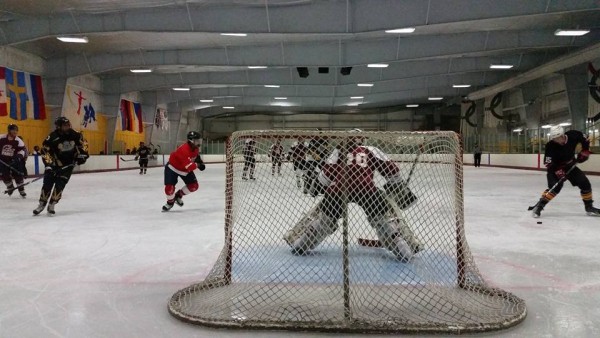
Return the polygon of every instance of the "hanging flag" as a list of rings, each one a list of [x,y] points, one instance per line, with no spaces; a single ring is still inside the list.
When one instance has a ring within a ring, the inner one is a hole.
[[[120,107],[121,130],[127,131],[131,131],[139,133],[143,133],[143,115],[141,105],[140,103],[129,101],[121,98]]]
[[[6,91],[5,73],[5,69],[4,67],[0,67],[0,116],[7,116],[8,114],[7,104]]]
[[[96,111],[101,108],[101,98],[99,94],[91,90],[69,84],[66,87],[63,99],[62,111],[62,115],[69,119],[74,129],[79,130],[98,130],[98,124],[96,121]]]
[[[15,120],[24,120],[29,119],[46,120],[46,113],[45,102],[43,92],[42,80],[40,76],[14,70],[4,67],[0,67],[0,116],[9,116]]]

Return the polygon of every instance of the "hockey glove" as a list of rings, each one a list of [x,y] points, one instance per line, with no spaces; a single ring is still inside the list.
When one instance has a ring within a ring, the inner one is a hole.
[[[80,154],[76,156],[75,160],[78,165],[80,165],[84,164],[89,156],[84,154]]]
[[[200,171],[204,171],[206,168],[206,167],[202,160],[200,156],[198,155],[195,160],[195,164],[196,163],[198,168]]]
[[[48,165],[50,166],[46,166],[45,169],[44,175],[48,175],[52,177],[56,177],[58,174],[58,168],[54,166]]]
[[[414,195],[404,181],[400,179],[396,179],[387,182],[384,186],[386,193],[392,198],[393,198],[401,209],[405,209],[411,206],[417,199],[416,195]]]
[[[565,177],[566,175],[566,174],[565,170],[561,168],[561,169],[556,170],[554,173],[555,175],[559,180]]]
[[[135,155],[134,160],[138,160],[138,158],[140,157],[136,156]]]
[[[10,162],[9,166],[17,170],[21,167],[23,158],[20,156],[15,156],[11,162]]]
[[[578,163],[582,163],[588,160],[590,155],[590,151],[588,150],[583,150],[578,154],[577,159],[577,161]]]

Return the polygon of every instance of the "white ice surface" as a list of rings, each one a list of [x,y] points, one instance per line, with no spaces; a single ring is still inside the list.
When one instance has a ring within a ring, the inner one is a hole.
[[[147,175],[141,176],[135,171],[73,175],[54,216],[30,216],[36,205],[41,181],[28,186],[28,199],[0,195],[0,337],[249,337],[320,336],[313,333],[288,333],[207,329],[182,323],[168,314],[167,302],[175,291],[203,279],[214,263],[222,247],[224,210],[224,165],[208,165],[207,171],[199,173],[200,190],[185,199],[185,206],[166,213],[159,212],[163,203],[162,168],[150,169]],[[577,189],[567,185],[543,213],[540,225],[525,209],[536,201],[545,186],[545,176],[542,172],[465,167],[465,210],[467,238],[479,268],[487,281],[526,299],[528,316],[523,323],[512,329],[480,335],[499,337],[600,337],[600,218],[586,217]],[[600,190],[600,178],[591,176],[592,186]]]

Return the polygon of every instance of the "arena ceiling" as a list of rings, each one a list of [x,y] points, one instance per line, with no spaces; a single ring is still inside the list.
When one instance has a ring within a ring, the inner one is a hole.
[[[50,80],[93,73],[103,79],[103,91],[108,95],[140,90],[147,100],[198,111],[202,116],[221,115],[224,106],[234,106],[233,113],[264,112],[270,113],[319,112],[341,112],[358,109],[367,111],[388,110],[408,104],[430,105],[456,103],[464,96],[515,77],[550,61],[597,45],[600,40],[600,8],[597,0],[545,0],[541,1],[501,0],[322,0],[118,0],[3,0],[0,6],[0,43],[43,57],[47,62],[46,78]],[[555,35],[556,29],[591,29],[589,34],[577,37]],[[58,36],[86,36],[89,42],[84,44],[65,43],[57,40]],[[386,33],[386,29],[415,28],[413,33]],[[151,73],[134,74],[129,71],[135,68],[152,69]],[[512,65],[511,69],[490,69],[491,64]],[[307,67],[309,77],[299,77],[298,67]],[[348,75],[341,75],[342,67],[352,67]],[[376,63],[388,64],[386,68],[367,67]],[[190,91],[173,91],[174,87],[189,87]],[[429,97],[442,97],[442,101],[430,101]],[[243,36],[221,35],[223,33],[247,34]],[[454,85],[471,85],[467,88],[455,88]]]

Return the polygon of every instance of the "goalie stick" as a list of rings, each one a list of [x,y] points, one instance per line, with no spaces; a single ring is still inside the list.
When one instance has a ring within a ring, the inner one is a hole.
[[[41,175],[41,176],[36,178],[29,181],[13,187],[4,191],[4,194],[7,194],[12,192],[20,188],[35,182],[44,178],[45,175]],[[67,168],[73,167],[76,165],[74,164],[70,164],[59,169],[59,171],[61,171]]]
[[[548,191],[543,194],[545,195],[549,193],[553,193],[558,186],[566,181],[569,174],[576,166],[576,164],[573,164],[567,171],[564,176],[557,181]],[[540,201],[538,199],[538,201],[535,205],[531,206],[528,207],[528,211],[530,211],[537,207],[539,205]]]

